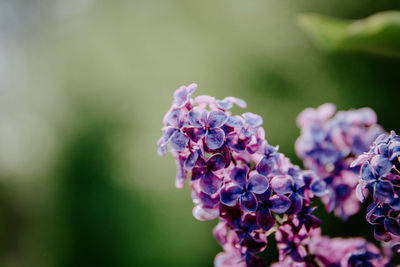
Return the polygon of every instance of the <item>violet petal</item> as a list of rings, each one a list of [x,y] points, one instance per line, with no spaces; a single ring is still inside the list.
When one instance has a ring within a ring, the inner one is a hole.
[[[390,181],[385,181],[381,180],[381,181],[375,183],[374,186],[374,196],[380,201],[384,203],[389,203],[393,200],[394,196],[394,191],[392,183],[388,182]]]
[[[384,223],[386,230],[387,230],[393,234],[399,236],[400,236],[400,226],[398,221],[392,218],[385,218]]]
[[[242,115],[245,120],[250,126],[254,128],[260,126],[263,122],[263,121],[262,117],[256,114],[248,112],[247,112],[243,114]]]
[[[247,177],[249,170],[248,166],[244,165],[242,166],[236,167],[233,169],[232,169],[230,177],[234,183],[238,184],[238,185],[244,189],[246,185],[247,179]]]
[[[387,157],[384,157],[380,155],[376,155],[378,156],[374,156],[371,161],[371,165],[370,165],[374,172],[378,177],[381,177],[385,175],[390,172],[392,168],[392,164]]]
[[[219,153],[213,155],[207,160],[207,164],[211,169],[211,170],[215,171],[223,169],[225,166],[225,159],[223,155]]]
[[[303,200],[298,194],[294,193],[289,196],[291,197],[289,197],[292,203],[291,206],[287,211],[288,214],[296,214],[301,211],[303,204]]]
[[[268,188],[269,187],[269,183],[266,177],[257,173],[249,178],[247,189],[249,191],[257,194],[261,194],[265,192]]]
[[[225,110],[231,109],[233,107],[233,103],[231,102],[226,99],[222,100],[216,100],[216,104],[218,108]]]
[[[400,143],[399,141],[395,141],[391,143],[389,147],[389,159],[391,160],[395,159],[395,158],[400,156]]]
[[[268,231],[271,227],[275,225],[275,220],[268,209],[260,208],[260,209],[257,213],[257,223],[259,227],[266,231]]]
[[[180,112],[181,112],[180,109],[176,109],[169,112],[166,122],[166,125],[169,126],[177,127],[179,126]]]
[[[217,149],[221,147],[223,145],[225,137],[225,134],[223,130],[219,128],[215,128],[208,131],[206,135],[205,140],[207,147],[211,149]]]
[[[184,129],[184,130],[187,135],[192,141],[197,142],[205,136],[206,132],[207,131],[202,128],[194,127],[188,127]]]
[[[192,170],[191,180],[194,181],[199,179],[203,177],[205,173],[205,169],[201,167],[194,167]]]
[[[171,147],[175,150],[178,151],[182,151],[185,149],[187,145],[189,140],[182,132],[178,131],[172,135],[172,136],[170,140]]]
[[[273,177],[270,183],[274,191],[278,194],[284,194],[292,192],[294,183],[294,181],[292,177],[288,175],[279,175],[274,177]]]
[[[369,182],[374,180],[378,177],[373,173],[371,168],[369,162],[365,161],[361,168],[361,177],[364,181]]]
[[[255,196],[252,192],[246,192],[240,196],[240,205],[243,211],[248,212],[253,212],[257,210],[257,200]]]
[[[218,195],[214,197],[211,196],[202,192],[200,192],[199,195],[198,194],[200,200],[204,207],[209,208],[213,208],[217,206],[220,200]]]
[[[242,120],[240,116],[236,115],[234,116],[229,117],[226,123],[228,125],[232,127],[241,127],[242,125]]]
[[[228,184],[222,188],[220,194],[221,198],[221,202],[226,205],[231,207],[235,206],[239,197],[242,193],[243,192],[243,188],[241,188],[237,185],[233,184]]]
[[[200,180],[200,187],[203,192],[207,194],[211,195],[217,192],[221,186],[222,182],[218,177],[211,172],[206,172],[202,178]]]
[[[284,213],[289,209],[291,205],[291,201],[288,197],[281,195],[274,195],[270,200],[271,205],[270,210],[278,214],[280,214]]]
[[[311,184],[310,186],[312,193],[318,197],[321,197],[327,193],[327,189],[326,184],[323,180],[314,180]]]
[[[188,118],[190,125],[197,127],[204,127],[205,125],[206,118],[207,114],[206,111],[202,110],[198,108],[193,108],[195,109],[191,109],[188,114]]]
[[[196,150],[197,151],[193,151],[185,161],[184,164],[184,168],[188,171],[190,171],[194,166],[199,156],[199,152]]]
[[[275,161],[271,158],[263,157],[259,163],[257,164],[256,169],[259,173],[266,176],[267,175],[273,170],[275,163]]]
[[[210,112],[207,119],[207,123],[210,128],[218,128],[225,124],[225,123],[228,119],[228,116],[223,112],[219,110],[214,110]]]

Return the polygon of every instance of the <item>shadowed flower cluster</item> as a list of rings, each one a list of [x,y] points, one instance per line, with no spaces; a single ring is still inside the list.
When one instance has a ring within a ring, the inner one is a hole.
[[[353,163],[354,166],[361,165],[361,178],[358,184],[356,191],[360,201],[364,202],[367,196],[371,195],[374,202],[367,207],[367,221],[373,226],[375,239],[389,243],[394,252],[400,253],[400,136],[393,131],[389,134],[383,134],[379,136],[371,147],[369,151],[361,155]]]
[[[382,257],[379,250],[376,246],[362,238],[331,238],[321,235],[320,228],[315,228],[307,232],[305,227],[300,227],[291,221],[281,226],[276,234],[278,243],[280,260],[279,263],[272,264],[272,267],[315,267],[324,266],[347,267],[357,267],[361,266],[372,267],[387,267],[392,266],[387,257]],[[296,258],[302,259],[302,261],[296,260]]]
[[[335,215],[345,219],[359,211],[360,206],[355,194],[355,188],[359,179],[359,167],[351,168],[350,165],[355,158],[368,150],[375,138],[384,132],[383,128],[376,124],[377,120],[375,112],[368,108],[346,111],[340,111],[335,114],[337,108],[332,104],[328,103],[321,106],[316,109],[308,108],[300,113],[297,119],[297,123],[301,131],[301,135],[296,142],[295,146],[297,155],[303,160],[305,167],[312,170],[325,181],[329,193],[322,199],[328,212],[334,211]]]

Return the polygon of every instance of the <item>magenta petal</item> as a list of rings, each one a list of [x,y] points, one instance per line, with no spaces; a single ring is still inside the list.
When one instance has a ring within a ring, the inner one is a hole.
[[[171,147],[177,151],[183,151],[186,147],[188,143],[189,139],[181,132],[180,131],[176,131],[172,136],[170,140]]]
[[[208,131],[205,138],[206,145],[211,149],[217,149],[221,147],[223,145],[225,137],[225,134],[223,130],[219,128],[215,128]]]
[[[207,172],[200,180],[200,187],[203,192],[207,194],[211,195],[217,192],[221,186],[222,182],[219,178],[210,172]]]
[[[202,138],[205,136],[206,132],[207,131],[202,128],[196,127],[188,127],[184,129],[184,130],[187,135],[192,141],[197,142]]]
[[[257,194],[261,194],[265,192],[268,188],[269,187],[269,183],[266,177],[257,173],[249,178],[247,189],[249,191]]]
[[[210,170],[216,171],[224,168],[225,166],[225,159],[223,155],[219,153],[212,155],[207,161],[207,165],[212,169]]]
[[[280,214],[284,213],[290,208],[291,204],[291,202],[289,198],[285,196],[279,195],[274,195],[270,200],[271,207],[269,208],[274,212]]]
[[[198,108],[193,108],[195,109],[190,110],[188,114],[188,118],[190,125],[197,127],[204,127],[205,125],[206,118],[207,114],[206,111],[202,110]]]
[[[239,197],[243,191],[243,188],[241,188],[237,185],[233,184],[231,184],[224,186],[221,190],[220,194],[221,198],[221,202],[226,205],[231,207],[235,206]]]
[[[245,188],[247,179],[247,177],[249,170],[248,166],[244,165],[243,166],[235,167],[231,172],[230,179],[231,177],[232,181],[239,185],[240,187]]]
[[[292,189],[294,182],[292,177],[288,175],[280,175],[273,177],[271,181],[271,186],[276,193],[279,194],[284,194],[292,192]]]
[[[255,196],[252,192],[246,192],[240,196],[240,205],[243,211],[248,212],[253,212],[257,210],[257,206],[258,206],[256,197]]]
[[[228,118],[226,114],[223,112],[219,110],[214,110],[209,113],[207,121],[209,127],[212,128],[218,128],[225,124]]]

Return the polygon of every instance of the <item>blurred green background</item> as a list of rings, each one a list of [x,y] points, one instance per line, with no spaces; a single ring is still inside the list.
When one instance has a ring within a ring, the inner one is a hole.
[[[156,142],[160,135],[162,117],[171,104],[173,92],[178,86],[195,82],[199,84],[197,95],[208,94],[221,98],[231,95],[247,100],[249,111],[263,115],[268,142],[280,145],[280,150],[298,164],[293,145],[299,133],[294,122],[297,114],[306,107],[333,101],[340,110],[368,106],[376,110],[380,123],[387,129],[399,130],[400,60],[359,53],[324,53],[318,50],[294,22],[300,12],[313,12],[342,18],[359,19],[380,11],[400,9],[400,1],[344,0],[254,0],[250,1],[228,0],[187,1],[181,0],[0,0],[0,266],[10,267],[25,266],[212,266],[214,257],[221,249],[210,232],[216,222],[198,222],[191,215],[192,204],[189,189],[179,190],[174,188],[175,165],[171,156],[159,158],[156,152]],[[364,236],[372,240],[372,231],[365,221],[363,212],[346,222],[333,218],[321,208],[317,212],[323,219],[324,233],[333,236]],[[272,246],[264,254],[270,263],[277,259],[276,250]]]

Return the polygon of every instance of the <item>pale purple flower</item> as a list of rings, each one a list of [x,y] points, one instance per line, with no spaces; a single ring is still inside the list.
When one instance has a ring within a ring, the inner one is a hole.
[[[188,86],[182,86],[177,89],[174,94],[174,101],[173,103],[174,107],[178,108],[179,109],[184,107],[189,104],[190,104],[190,100],[191,96],[196,90],[198,86],[194,83],[193,83]]]

